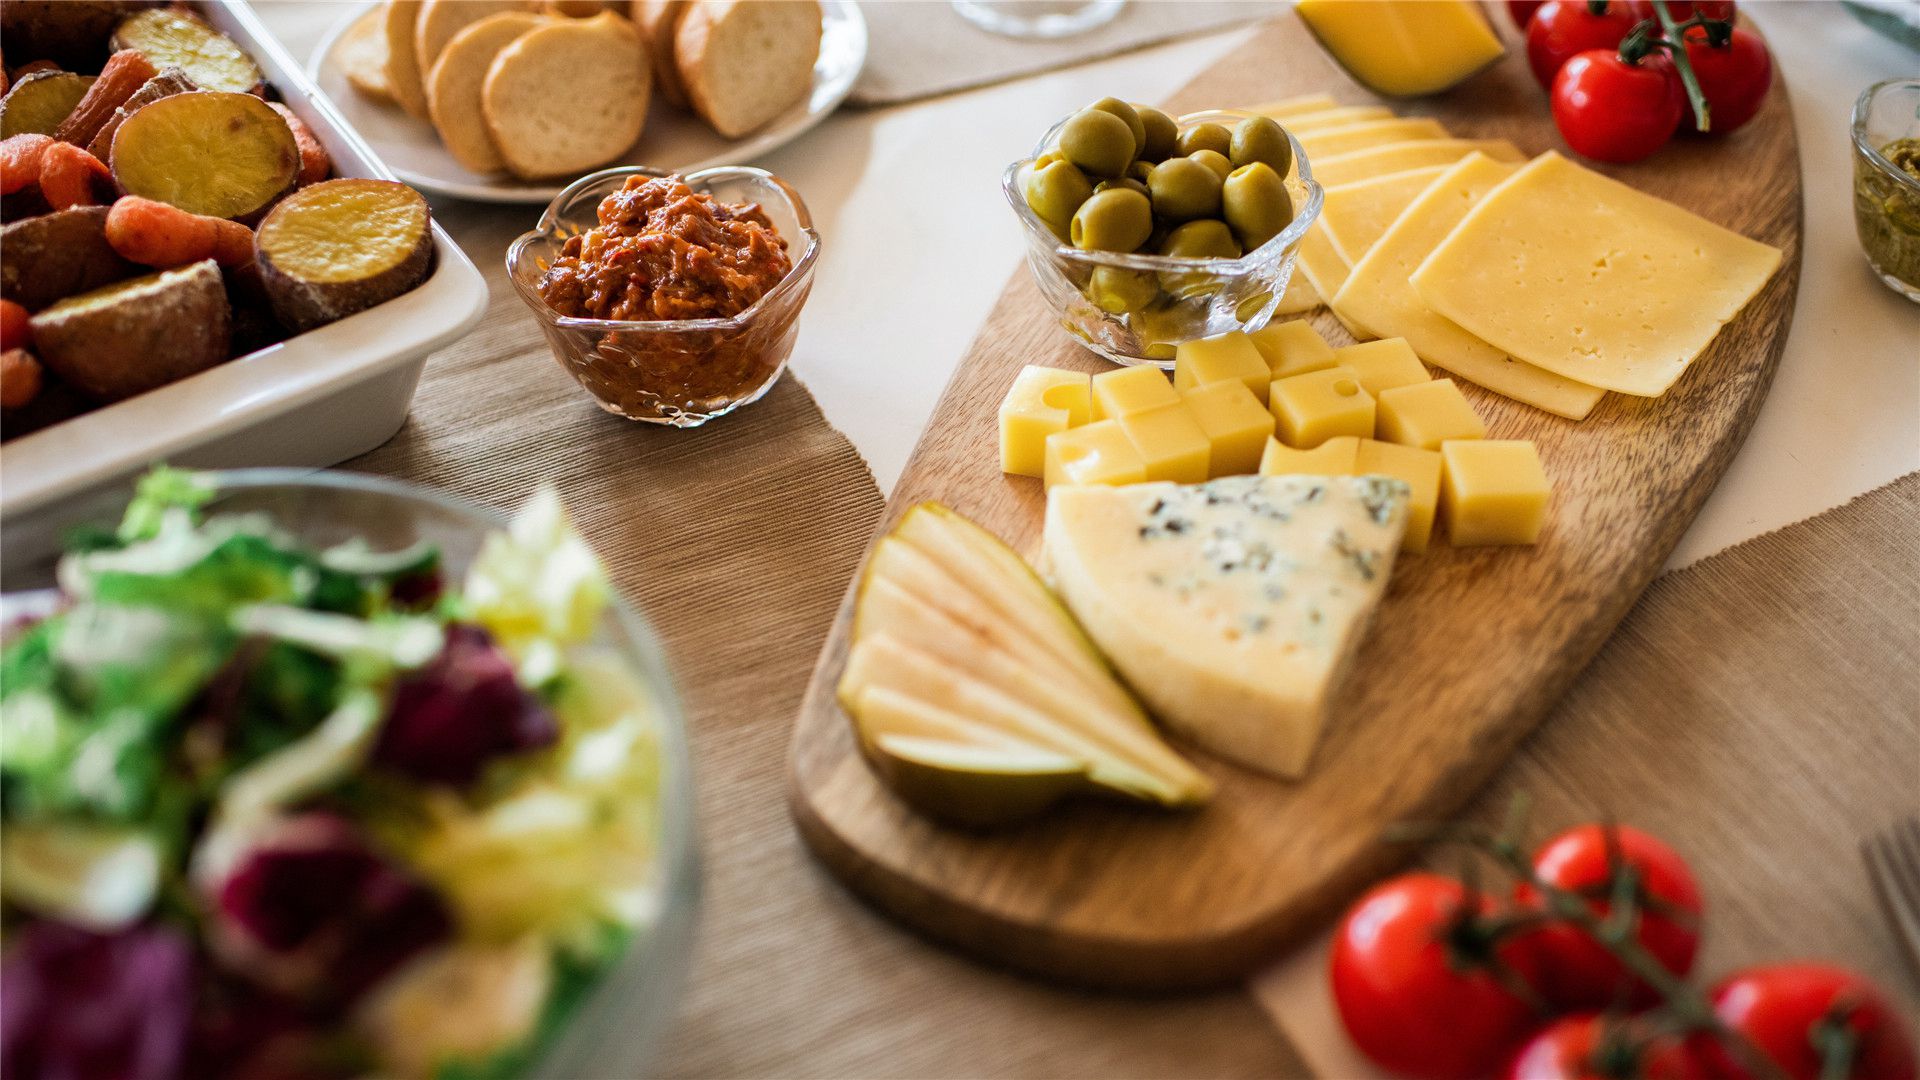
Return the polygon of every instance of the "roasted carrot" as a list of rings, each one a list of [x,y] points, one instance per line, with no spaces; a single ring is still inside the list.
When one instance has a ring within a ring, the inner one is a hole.
[[[332,164],[328,153],[310,127],[285,104],[274,102],[269,106],[286,121],[294,136],[301,160],[301,168],[297,182],[298,186],[303,187],[326,179],[331,171]]]
[[[56,141],[49,136],[35,133],[15,135],[0,142],[0,194],[11,194],[37,183],[40,177],[42,157],[46,149]]]
[[[30,315],[25,307],[13,301],[0,299],[0,351],[32,347]]]
[[[123,196],[111,206],[105,226],[105,237],[115,251],[128,260],[160,268],[171,268],[213,257],[221,266],[239,266],[253,261],[253,230],[244,224],[190,213],[166,203],[135,196]]]
[[[87,147],[118,108],[156,74],[154,66],[138,50],[124,49],[115,53],[106,63],[95,81],[54,133],[55,139]]]
[[[30,403],[40,392],[43,382],[43,371],[37,359],[23,348],[12,348],[0,354],[0,408],[17,409]]]
[[[106,165],[83,148],[69,143],[56,141],[43,151],[40,162],[39,184],[41,193],[51,207],[56,211],[78,206],[96,205],[99,200],[95,197],[94,182],[96,178],[111,181],[111,173]]]
[[[59,64],[49,59],[40,59],[28,63],[12,70],[11,80],[16,83],[30,75],[46,71],[58,71],[63,70]]]

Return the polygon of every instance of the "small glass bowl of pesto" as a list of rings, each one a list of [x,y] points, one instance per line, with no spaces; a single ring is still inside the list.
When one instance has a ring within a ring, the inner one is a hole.
[[[1873,270],[1891,289],[1920,304],[1920,79],[1904,78],[1884,81],[1867,88],[1858,99],[1852,115],[1851,131],[1854,148],[1854,205],[1858,239]]]

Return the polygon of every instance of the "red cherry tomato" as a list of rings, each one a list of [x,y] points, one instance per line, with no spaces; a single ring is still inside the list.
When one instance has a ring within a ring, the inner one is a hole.
[[[1527,28],[1534,13],[1541,7],[1545,0],[1507,0],[1507,7],[1515,26],[1523,30]]]
[[[1713,134],[1731,132],[1749,120],[1758,110],[1770,87],[1773,68],[1769,53],[1760,37],[1743,28],[1735,27],[1724,46],[1709,45],[1705,27],[1692,27],[1685,32],[1686,52],[1710,109],[1710,129]],[[1689,129],[1695,127],[1690,107],[1684,120]]]
[[[1624,62],[1612,48],[1586,50],[1567,61],[1553,81],[1551,104],[1556,126],[1575,152],[1596,160],[1627,163],[1647,157],[1667,143],[1682,120],[1688,103],[1683,88],[1670,61],[1664,55],[1650,54],[1636,63]]]
[[[1639,1030],[1631,1021],[1596,1013],[1581,1013],[1558,1019],[1542,1029],[1516,1053],[1502,1073],[1503,1080],[1609,1080],[1626,1077],[1635,1080],[1704,1080],[1707,1073],[1680,1036],[1658,1035]]]
[[[1915,1045],[1888,995],[1862,976],[1831,965],[1802,963],[1761,966],[1727,976],[1711,992],[1714,1010],[1723,1023],[1768,1055],[1791,1080],[1813,1080],[1824,1075],[1824,1046],[1832,1035],[1844,1031],[1851,1039],[1851,1069],[1841,1074],[1854,1080],[1914,1080],[1916,1073]],[[1730,1050],[1712,1043],[1703,1050],[1726,1077],[1750,1078],[1751,1074]]]
[[[1687,20],[1697,13],[1711,19],[1733,20],[1736,8],[1735,0],[1667,0],[1666,5],[1670,16],[1676,24]],[[1645,9],[1646,17],[1655,17],[1648,0],[1637,0],[1638,5]]]
[[[1534,1010],[1495,973],[1494,966],[1533,986],[1538,969],[1529,945],[1514,939],[1488,944],[1480,917],[1493,913],[1495,904],[1485,896],[1471,897],[1459,882],[1431,874],[1411,872],[1377,886],[1351,908],[1338,928],[1331,958],[1331,983],[1342,1022],[1358,1048],[1383,1068],[1414,1078],[1458,1078],[1482,1075],[1496,1066],[1537,1020]]]
[[[1638,877],[1635,939],[1671,972],[1684,976],[1691,968],[1698,945],[1701,898],[1693,875],[1682,858],[1656,838],[1631,827],[1590,824],[1573,828],[1549,840],[1534,855],[1533,870],[1544,883],[1589,897],[1591,910],[1603,920],[1609,914],[1617,870],[1628,869]],[[1544,993],[1553,1004],[1568,1009],[1605,1009],[1621,1003],[1648,1005],[1658,999],[1655,990],[1630,974],[1607,949],[1578,926],[1556,922],[1541,929],[1532,939],[1544,968]],[[1533,888],[1524,882],[1516,890],[1516,901],[1526,906],[1543,903]]]
[[[1594,16],[1587,0],[1550,0],[1538,8],[1527,25],[1527,57],[1535,78],[1544,88],[1551,88],[1558,71],[1572,57],[1588,49],[1615,49],[1640,20],[1640,15],[1627,4],[1618,1],[1607,3],[1602,14]]]

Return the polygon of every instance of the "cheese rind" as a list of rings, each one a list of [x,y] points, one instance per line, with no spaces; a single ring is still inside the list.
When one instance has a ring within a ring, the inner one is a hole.
[[[1404,337],[1423,361],[1498,393],[1571,420],[1583,419],[1601,399],[1605,391],[1514,359],[1427,306],[1408,278],[1476,203],[1517,168],[1475,152],[1447,170],[1415,199],[1352,267],[1343,287],[1328,303],[1345,321],[1367,326],[1380,335]]]
[[[1591,385],[1639,396],[1657,396],[1669,389],[1691,363],[1769,280],[1781,262],[1782,251],[1729,230],[1548,151],[1487,194],[1410,277],[1427,305],[1510,356]]]
[[[1130,685],[1165,724],[1212,751],[1254,768],[1291,778],[1304,773],[1326,720],[1330,702],[1386,586],[1405,522],[1407,485],[1391,478],[1228,477],[1201,485],[1146,484],[1122,488],[1058,488],[1049,499],[1044,531],[1046,556],[1061,597]]]

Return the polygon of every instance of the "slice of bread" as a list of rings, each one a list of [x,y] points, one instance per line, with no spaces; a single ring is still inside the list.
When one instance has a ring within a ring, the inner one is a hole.
[[[391,102],[394,98],[386,74],[387,47],[384,9],[376,8],[363,13],[337,40],[333,48],[332,62],[339,67],[355,90],[376,100]]]
[[[424,82],[442,51],[458,32],[492,15],[513,11],[530,10],[536,6],[533,0],[424,0],[416,22],[415,39],[416,60]]]
[[[684,110],[689,107],[684,86],[680,78],[674,52],[676,30],[689,4],[688,0],[632,0],[631,16],[649,53],[653,71],[654,87],[668,103]]]
[[[487,127],[508,169],[522,178],[537,179],[577,175],[619,158],[637,139],[645,122],[652,82],[647,59],[634,24],[608,11],[588,19],[555,20],[525,33],[495,56],[483,85],[482,105]]]
[[[385,8],[385,33],[388,52],[385,67],[388,84],[394,100],[407,112],[423,119],[427,117],[427,103],[415,46],[416,25],[422,0],[387,0]]]
[[[723,137],[738,138],[766,124],[809,96],[822,33],[822,12],[817,0],[705,0],[691,5],[677,28],[674,53],[692,108]]]
[[[493,60],[507,45],[548,20],[544,15],[525,10],[494,13],[460,30],[442,49],[426,80],[430,117],[448,152],[466,169],[480,173],[496,172],[506,166],[488,130],[482,107],[483,88]]]
[[[576,18],[585,18],[594,16],[607,9],[616,6],[607,0],[544,0],[543,8],[547,13],[557,16]]]

